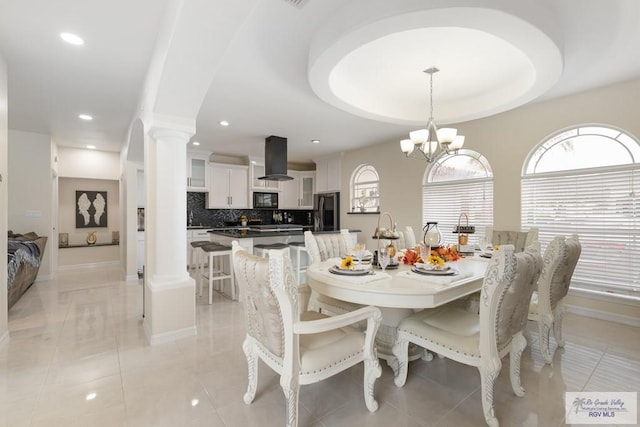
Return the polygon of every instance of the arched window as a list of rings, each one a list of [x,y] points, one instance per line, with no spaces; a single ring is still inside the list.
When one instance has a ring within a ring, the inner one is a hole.
[[[572,287],[640,297],[640,225],[635,186],[640,178],[640,146],[637,139],[622,131],[605,125],[583,125],[558,132],[540,143],[529,155],[524,165],[522,179],[522,228],[538,227],[540,243],[545,246],[557,235],[579,234],[582,245],[582,252],[572,279]]]
[[[469,244],[478,243],[486,227],[493,225],[493,175],[492,170],[486,158],[477,152],[467,149],[461,149],[458,154],[441,156],[433,163],[426,168],[423,184],[423,227],[429,222],[438,222],[438,226],[444,238],[445,243],[457,243],[457,235],[452,233],[461,219],[461,225],[466,225],[466,217],[460,218],[463,213],[468,216],[468,225],[474,226],[479,234],[470,235]]]
[[[350,196],[352,212],[379,212],[379,176],[375,168],[370,165],[365,164],[358,166],[352,175],[351,182],[351,192]]]

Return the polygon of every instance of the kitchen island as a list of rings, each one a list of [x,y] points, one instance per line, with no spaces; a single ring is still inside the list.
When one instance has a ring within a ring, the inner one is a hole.
[[[244,227],[228,229],[217,229],[209,230],[210,241],[230,246],[233,240],[237,240],[241,246],[252,254],[254,244],[265,244],[284,243],[286,244],[304,242],[304,231],[310,229],[310,227],[292,224],[276,224],[272,225],[262,225],[258,227]],[[357,233],[361,230],[349,230],[354,242],[357,241]],[[317,234],[338,233],[341,231],[333,231],[317,232]]]

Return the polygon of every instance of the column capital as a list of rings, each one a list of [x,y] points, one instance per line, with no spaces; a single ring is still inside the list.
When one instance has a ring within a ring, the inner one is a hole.
[[[155,139],[176,139],[181,140],[187,143],[195,133],[195,124],[193,120],[181,118],[169,117],[154,115],[149,127],[149,135]]]

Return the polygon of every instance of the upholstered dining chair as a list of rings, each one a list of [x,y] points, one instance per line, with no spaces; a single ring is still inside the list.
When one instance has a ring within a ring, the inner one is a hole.
[[[337,374],[359,363],[364,361],[364,396],[367,409],[372,412],[377,410],[378,404],[374,398],[374,383],[382,374],[375,347],[375,338],[381,319],[381,311],[371,305],[343,315],[330,317],[314,312],[300,313],[298,307],[298,291],[288,250],[271,250],[268,258],[258,257],[245,251],[236,240],[232,245],[234,269],[238,283],[244,295],[244,307],[246,322],[246,335],[243,346],[248,365],[248,388],[243,400],[248,404],[254,400],[256,394],[259,359],[280,375],[280,382],[286,401],[286,427],[296,427],[298,420],[298,397],[300,385],[315,383]],[[350,326],[364,321],[367,325],[365,332]]]
[[[514,246],[516,252],[522,252],[532,244],[538,240],[538,228],[533,227],[526,231],[495,230],[493,227],[486,227],[485,232],[485,240],[493,245],[497,245],[510,244]]]
[[[524,391],[520,379],[520,367],[521,355],[527,343],[523,333],[527,318],[527,307],[541,270],[541,258],[539,250],[535,245],[525,252],[515,253],[513,245],[503,245],[493,255],[487,268],[481,290],[480,314],[474,314],[456,305],[447,305],[439,308],[420,311],[399,322],[393,353],[398,359],[399,367],[394,381],[399,388],[406,383],[408,360],[408,344],[411,342],[446,357],[478,368],[481,379],[481,393],[484,416],[488,425],[494,427],[499,425],[494,409],[494,383],[501,370],[501,359],[510,353],[510,374],[512,389],[517,396],[524,396]]]
[[[304,236],[306,249],[310,259],[308,264],[315,264],[325,261],[330,258],[338,258],[347,254],[353,249],[353,243],[350,235],[347,229],[341,229],[339,233],[314,234],[310,231],[305,231]],[[362,305],[347,302],[316,293],[315,291],[305,290],[310,293],[308,306],[310,310],[318,311],[328,314],[341,314],[356,310],[362,307]]]
[[[406,248],[415,248],[417,245],[415,234],[412,227],[410,226],[406,226],[405,229],[405,242]]]
[[[558,347],[564,347],[564,341],[562,335],[562,322],[565,311],[564,300],[568,292],[572,276],[581,253],[581,244],[577,235],[573,234],[567,240],[562,236],[555,237],[545,250],[542,272],[538,281],[537,292],[533,293],[529,309],[529,319],[537,321],[539,333],[539,344],[542,355],[547,365],[552,363],[553,354],[550,350],[550,333],[552,329]]]

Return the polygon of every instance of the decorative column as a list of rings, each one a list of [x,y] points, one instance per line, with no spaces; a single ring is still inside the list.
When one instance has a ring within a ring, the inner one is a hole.
[[[145,189],[146,201],[145,224],[145,310],[144,327],[151,344],[157,344],[197,334],[195,315],[195,282],[189,275],[186,269],[186,145],[193,132],[180,127],[162,126],[151,128],[145,141]]]

